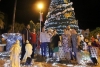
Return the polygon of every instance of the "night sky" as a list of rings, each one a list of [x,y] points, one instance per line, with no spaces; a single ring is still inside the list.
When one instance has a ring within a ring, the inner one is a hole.
[[[75,16],[78,21],[79,25],[79,28],[84,29],[85,29],[89,28],[90,30],[95,29],[95,28],[100,26],[99,24],[100,22],[100,18],[99,20],[100,16],[100,3],[99,5],[100,1],[98,0],[69,0],[74,3],[72,4],[74,5],[72,5],[74,9],[75,13]],[[15,20],[20,23],[27,23],[31,20],[32,20],[36,23],[37,22],[39,22],[39,8],[38,10],[36,5],[38,1],[43,1],[44,5],[45,3],[44,7],[45,6],[43,10],[44,16],[43,15],[44,20],[45,20],[48,10],[49,5],[51,0],[17,0],[16,16],[16,19]],[[1,0],[0,3],[0,11],[4,12],[8,17],[8,23],[12,23],[13,12],[14,8],[14,0]]]

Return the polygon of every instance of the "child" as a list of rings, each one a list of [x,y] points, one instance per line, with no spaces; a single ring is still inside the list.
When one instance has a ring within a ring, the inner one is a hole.
[[[61,42],[59,40],[58,45],[58,47],[54,48],[53,53],[54,51],[53,55],[57,62],[58,60],[59,62],[59,55],[60,57],[59,50],[59,46],[61,46]]]
[[[60,40],[58,44],[59,48],[59,56],[60,60],[66,59],[65,58],[63,48]]]
[[[96,45],[91,44],[91,46],[89,46],[89,50],[91,59],[94,65],[97,65],[98,64],[97,57],[97,50],[95,46]]]

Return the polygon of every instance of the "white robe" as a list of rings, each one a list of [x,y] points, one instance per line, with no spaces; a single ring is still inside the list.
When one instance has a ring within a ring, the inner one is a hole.
[[[26,44],[25,48],[26,52],[23,58],[22,62],[26,62],[27,57],[31,57],[32,51],[32,45],[28,43],[29,44]]]

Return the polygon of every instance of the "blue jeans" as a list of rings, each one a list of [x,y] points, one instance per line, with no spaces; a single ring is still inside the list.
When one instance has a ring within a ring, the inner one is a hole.
[[[53,56],[53,51],[50,47],[50,42],[48,42],[48,46],[49,52],[49,58],[52,58]]]
[[[47,50],[47,42],[42,42],[41,45],[41,50],[42,56],[46,56]]]

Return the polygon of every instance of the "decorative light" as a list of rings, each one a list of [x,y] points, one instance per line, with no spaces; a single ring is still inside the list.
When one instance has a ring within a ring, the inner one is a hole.
[[[39,2],[38,7],[40,10],[43,8],[43,4],[41,3],[40,4]]]

